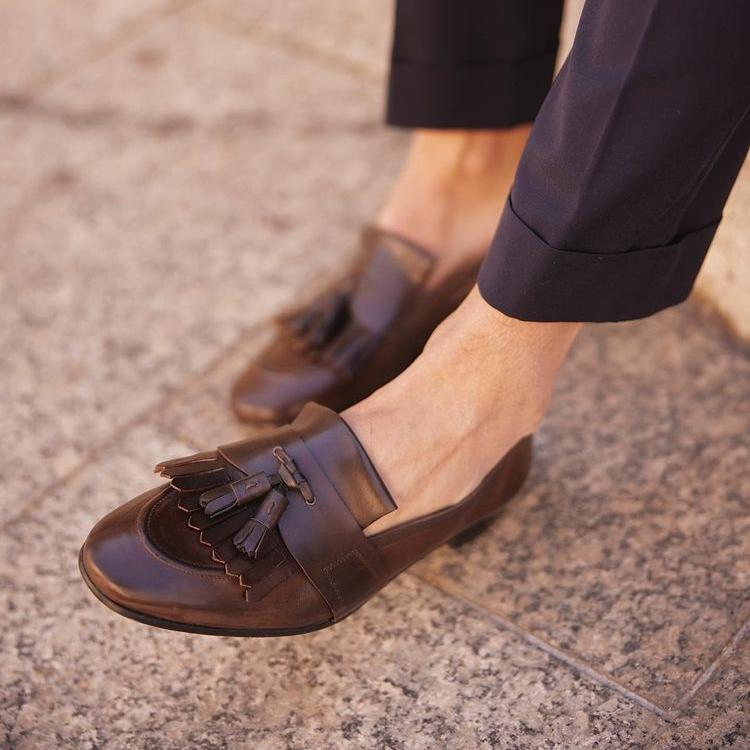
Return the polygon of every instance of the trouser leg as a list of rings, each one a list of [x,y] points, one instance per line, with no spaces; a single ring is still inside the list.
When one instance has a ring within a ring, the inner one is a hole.
[[[554,72],[563,0],[397,0],[387,107],[387,122],[392,125],[416,128],[498,129],[533,120],[549,89]]]
[[[612,321],[646,316],[687,297],[721,218],[721,211],[750,144],[750,17],[744,0],[640,0],[636,4],[615,0],[588,0],[569,58],[554,83],[533,128],[494,241],[479,276],[479,288],[487,302],[509,315],[529,321]]]

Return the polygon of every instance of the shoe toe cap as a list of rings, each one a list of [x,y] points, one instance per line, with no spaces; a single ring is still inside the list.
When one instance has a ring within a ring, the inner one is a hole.
[[[221,568],[202,569],[170,559],[151,544],[145,533],[144,520],[150,506],[164,490],[159,489],[144,494],[125,504],[103,518],[92,530],[83,544],[80,557],[82,572],[87,583],[104,603],[127,614],[186,623],[197,622],[205,624],[199,613],[204,608],[225,609],[237,598]]]
[[[248,368],[234,385],[231,398],[233,408],[238,417],[245,421],[284,422],[292,420],[306,402],[317,399],[333,385],[331,372],[325,367],[313,363],[288,371],[280,371],[265,368],[259,365]]]
[[[176,629],[231,634],[270,634],[273,630],[302,629],[318,626],[328,618],[328,612],[319,595],[302,575],[292,575],[257,602],[234,577],[227,575],[223,565],[201,566],[185,563],[156,546],[149,535],[150,509],[163,497],[164,487],[142,494],[105,516],[92,530],[81,548],[80,565],[84,580],[102,602],[119,613],[149,624]]]
[[[149,561],[145,555],[137,527],[137,518],[144,504],[150,499],[148,495],[138,497],[114,510],[98,522],[86,538],[81,551],[81,563],[89,582],[94,585],[99,592],[116,603],[124,605],[136,597],[140,584],[148,582],[148,574],[151,573]]]

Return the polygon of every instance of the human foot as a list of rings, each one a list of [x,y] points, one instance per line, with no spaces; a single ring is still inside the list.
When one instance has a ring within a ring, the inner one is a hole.
[[[535,431],[549,403],[557,372],[581,325],[576,323],[530,323],[509,318],[485,303],[475,288],[462,305],[434,333],[421,356],[400,376],[342,415],[364,446],[395,501],[398,509],[376,521],[364,531],[372,535],[454,504],[470,493],[503,455],[523,437]]]
[[[150,624],[173,629],[227,635],[289,635],[325,627],[343,619],[406,568],[439,545],[485,522],[517,491],[526,477],[530,460],[530,439],[518,439],[534,430],[549,398],[555,373],[577,331],[577,324],[530,324],[506,318],[490,308],[473,292],[457,313],[442,325],[414,366],[386,388],[346,414],[347,421],[318,405],[309,405],[293,424],[210,452],[157,465],[170,482],[118,508],[95,527],[81,549],[80,564],[85,581],[100,600],[119,613]]]
[[[404,370],[419,354],[434,328],[457,307],[469,291],[476,277],[477,264],[470,261],[433,283],[438,258],[433,253],[395,235],[371,227],[363,233],[363,248],[353,270],[345,277],[330,285],[320,295],[279,320],[276,337],[255,358],[237,380],[232,392],[232,404],[237,415],[244,421],[285,423],[293,419],[306,402],[314,401],[339,411],[363,399]]]
[[[501,131],[422,131],[415,135],[408,159],[379,217],[379,228],[365,232],[360,259],[346,278],[330,285],[323,294],[286,317],[276,337],[241,374],[232,390],[232,406],[243,421],[284,423],[294,418],[305,402],[313,400],[339,411],[360,401],[403,371],[419,354],[432,331],[461,302],[471,288],[482,257],[497,223],[498,207],[507,191],[528,130],[527,126]]]
[[[479,488],[453,508],[368,537],[362,531],[380,517],[396,511],[391,497],[354,434],[338,414],[310,403],[292,424],[212,451],[161,463],[156,468],[169,482],[117,508],[94,527],[82,547],[79,563],[84,580],[99,599],[116,612],[144,623],[171,629],[210,634],[256,636],[297,634],[329,626],[352,613],[378,590],[420,558],[447,541],[473,535],[521,487],[530,466],[531,440],[521,441],[499,461]]]

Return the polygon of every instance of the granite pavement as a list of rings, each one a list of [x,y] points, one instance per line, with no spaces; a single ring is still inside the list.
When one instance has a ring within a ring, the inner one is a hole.
[[[310,282],[340,267],[388,186],[404,152],[405,136],[380,127],[389,21],[382,7],[300,0],[282,4],[263,0],[140,0],[119,7],[95,0],[0,2],[0,185],[0,344],[5,353],[0,401],[3,491],[0,495],[0,748],[298,750],[296,748],[570,750],[745,750],[750,744],[750,353],[704,296],[643,322],[586,327],[561,375],[554,404],[537,437],[535,467],[526,486],[485,534],[458,550],[443,548],[418,564],[338,627],[292,639],[241,640],[168,633],[118,618],[95,601],[78,577],[76,553],[91,524],[115,505],[149,487],[153,462],[248,435],[226,408],[230,382],[268,336],[268,320]],[[716,269],[702,289],[719,289],[732,254],[747,243],[746,178],[730,202]],[[736,273],[727,300],[738,300]]]

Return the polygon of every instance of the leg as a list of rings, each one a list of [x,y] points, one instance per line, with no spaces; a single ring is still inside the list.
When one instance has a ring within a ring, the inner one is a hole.
[[[749,18],[740,2],[711,3],[650,0],[636,7],[605,0],[586,5],[573,49],[543,107],[520,166],[492,248],[480,274],[479,287],[486,301],[510,315],[527,320],[618,320],[641,317],[683,300],[688,295],[721,216],[721,210],[748,148],[750,89],[750,55],[745,43]]]
[[[387,123],[415,129],[408,158],[380,214],[378,224],[439,252],[441,267],[434,278],[438,280],[470,255],[484,256],[498,217],[497,196],[507,194],[533,119],[549,89],[555,64],[562,7],[560,0],[529,3],[518,0],[488,3],[483,0],[434,4],[431,0],[403,0],[397,2],[388,95]]]
[[[82,550],[81,568],[88,583],[101,599],[125,615],[166,627],[224,634],[275,635],[304,632],[338,622],[422,555],[495,512],[523,481],[529,460],[529,441],[518,440],[535,429],[549,401],[556,373],[583,320],[617,319],[649,312],[677,301],[688,290],[747,145],[748,65],[746,14],[740,0],[709,4],[701,0],[644,0],[636,5],[604,0],[589,4],[566,72],[557,82],[536,126],[479,287],[493,305],[486,304],[476,288],[432,336],[424,351],[405,372],[343,415],[359,440],[335,412],[312,405],[289,427],[156,467],[171,482],[118,509],[93,529]],[[459,507],[430,515],[463,499]]]
[[[404,0],[397,5],[388,105],[388,123],[416,129],[407,159],[377,219],[377,232],[369,232],[352,279],[341,285],[337,280],[310,304],[305,304],[267,349],[251,363],[235,385],[232,400],[236,414],[246,421],[289,422],[306,401],[313,400],[338,410],[356,403],[404,370],[419,353],[431,332],[468,293],[498,222],[498,196],[506,196],[533,119],[547,91],[553,74],[562,0],[547,0],[531,9],[524,0],[452,2],[434,3],[430,0]],[[412,287],[404,299],[393,299],[401,278],[385,278],[382,265],[403,266],[403,256],[412,254],[403,239],[427,252],[430,267],[417,281],[409,270]],[[370,309],[363,327],[383,344],[362,341],[362,307]],[[372,269],[373,244],[378,257],[399,255]],[[352,365],[350,352],[368,352]]]
[[[516,167],[530,130],[530,124],[524,124],[502,130],[417,130],[411,137],[410,150],[402,169],[379,214],[377,222],[381,228],[405,237],[430,250],[437,256],[438,265],[429,282],[435,288],[465,263],[480,263],[492,239],[498,216],[497,196],[508,194]]]
[[[398,510],[378,520],[367,532],[374,533],[459,500],[512,444],[536,427],[550,398],[557,369],[583,321],[634,318],[678,302],[687,295],[716,228],[725,201],[750,143],[750,58],[746,46],[747,24],[740,2],[710,6],[666,0],[651,0],[635,8],[607,0],[587,5],[570,58],[557,79],[535,125],[491,251],[480,274],[479,287],[489,306],[475,290],[450,319],[436,331],[421,357],[401,377],[345,413],[397,499]],[[403,456],[409,456],[409,473],[403,470]]]

